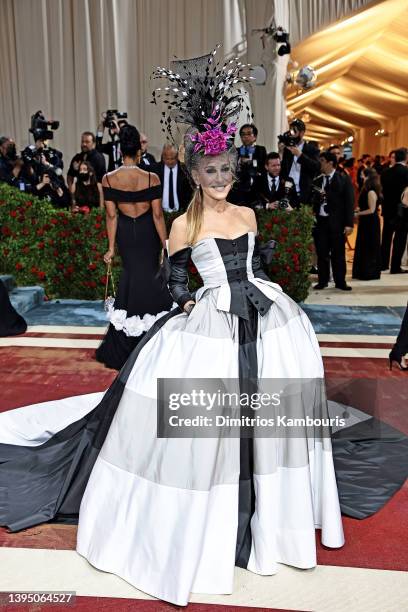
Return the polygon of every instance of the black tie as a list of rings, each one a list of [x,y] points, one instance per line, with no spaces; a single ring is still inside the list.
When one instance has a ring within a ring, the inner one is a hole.
[[[174,199],[173,180],[173,168],[170,168],[169,179],[169,209],[174,209],[175,207]]]
[[[332,178],[328,175],[326,175],[325,178],[325,184],[324,188],[327,193],[327,191],[330,185],[330,178]]]

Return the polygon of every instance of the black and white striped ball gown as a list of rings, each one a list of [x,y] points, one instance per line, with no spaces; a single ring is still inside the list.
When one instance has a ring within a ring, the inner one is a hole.
[[[181,306],[190,296],[186,282],[190,255],[205,284],[195,293],[196,305],[189,316],[178,307],[158,320],[144,336],[107,392],[65,399],[13,410],[0,415],[0,492],[0,522],[15,531],[53,518],[74,516],[79,510],[77,551],[97,568],[118,575],[144,592],[179,605],[186,605],[192,592],[220,594],[232,593],[235,564],[262,575],[276,574],[279,562],[306,569],[316,565],[315,529],[319,527],[324,546],[342,547],[344,540],[330,438],[275,439],[205,438],[170,439],[156,437],[157,378],[209,378],[242,379],[249,375],[259,378],[322,378],[324,374],[318,342],[306,314],[262,272],[253,231],[232,240],[207,237],[171,256],[172,272],[169,284],[173,297]]]

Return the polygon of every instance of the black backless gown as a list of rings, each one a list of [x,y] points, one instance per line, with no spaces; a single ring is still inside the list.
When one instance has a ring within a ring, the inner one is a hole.
[[[110,324],[106,335],[96,352],[96,359],[111,368],[120,370],[135,347],[154,321],[172,308],[172,299],[170,294],[158,276],[161,242],[153,221],[152,208],[134,218],[124,214],[119,209],[116,241],[123,268],[121,273],[114,304],[108,313]],[[135,203],[149,201],[160,198],[162,193],[161,185],[150,187],[150,172],[149,175],[149,188],[134,192],[104,187],[105,200]]]
[[[359,222],[355,248],[352,275],[353,279],[366,280],[371,280],[380,279],[381,273],[381,249],[380,226],[380,221],[377,210],[373,214],[365,215],[359,217]],[[358,204],[361,211],[369,209],[368,202],[368,192],[364,190],[360,194]]]

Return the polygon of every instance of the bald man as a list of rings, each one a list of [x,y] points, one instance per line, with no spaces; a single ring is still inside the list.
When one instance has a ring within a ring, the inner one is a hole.
[[[173,145],[167,143],[163,148],[161,157],[161,161],[156,167],[155,171],[159,176],[163,187],[162,208],[167,212],[185,211],[192,197],[192,189],[184,165],[179,161],[177,148]]]
[[[148,171],[155,172],[155,168],[157,163],[156,160],[152,154],[148,152],[148,139],[145,133],[140,133],[141,145],[141,149],[142,153],[141,158],[139,165],[143,170]]]

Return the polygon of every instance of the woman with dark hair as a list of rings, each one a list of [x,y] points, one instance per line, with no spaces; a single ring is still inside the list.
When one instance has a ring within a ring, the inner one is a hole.
[[[96,352],[97,360],[114,369],[120,370],[130,354],[151,324],[171,308],[172,300],[168,291],[158,276],[161,248],[166,246],[167,232],[161,202],[162,189],[157,175],[143,170],[139,166],[141,150],[140,135],[136,127],[124,124],[119,134],[123,163],[121,167],[103,176],[102,183],[106,209],[106,220],[109,248],[104,257],[104,261],[108,264],[112,262],[117,247],[122,263],[122,270],[114,303],[108,307],[108,316],[110,323],[107,334]]]
[[[70,187],[72,195],[72,212],[79,212],[82,207],[95,208],[103,208],[103,194],[101,185],[97,181],[96,175],[93,166],[87,161],[81,161],[79,167],[78,174],[74,179]]]
[[[353,279],[366,280],[373,280],[381,278],[381,246],[380,223],[378,212],[378,207],[381,201],[381,188],[378,173],[372,168],[365,168],[363,171],[364,182],[359,196],[358,207],[355,212],[355,215],[359,220],[354,256],[352,275]]]

